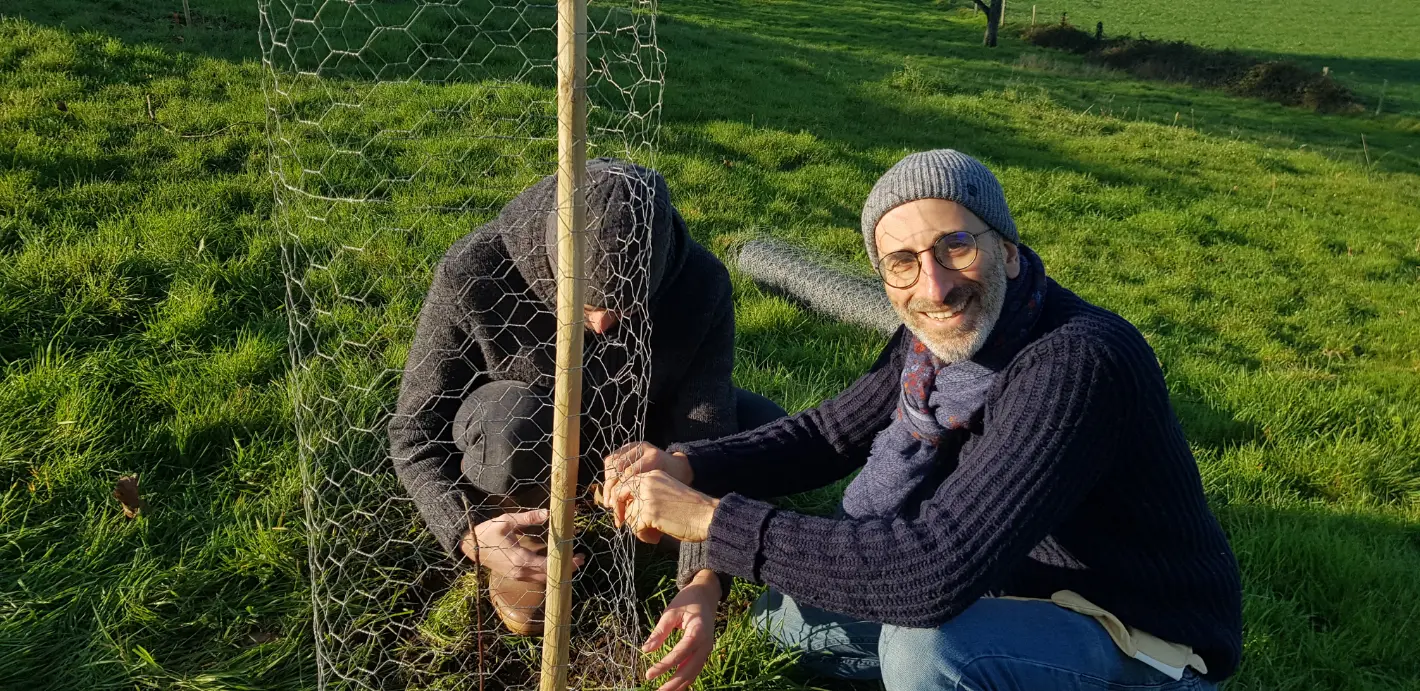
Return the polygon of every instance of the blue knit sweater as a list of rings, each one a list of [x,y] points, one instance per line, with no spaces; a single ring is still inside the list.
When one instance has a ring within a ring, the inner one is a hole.
[[[1221,527],[1206,504],[1198,469],[1173,411],[1155,354],[1135,328],[1119,316],[1090,304],[1051,281],[1033,337],[1011,361],[987,395],[985,409],[955,459],[943,458],[942,467],[903,518],[858,520],[818,518],[780,510],[761,500],[829,485],[863,465],[874,436],[888,424],[898,398],[905,341],[900,329],[870,371],[837,397],[816,408],[734,436],[675,447],[689,454],[697,489],[722,498],[710,528],[709,561],[714,570],[771,585],[802,602],[862,619],[912,627],[939,626],[988,593],[1044,598],[1061,589],[1074,590],[1130,625],[1166,640],[1191,646],[1208,663],[1210,680],[1232,675],[1241,658],[1241,591],[1238,566]]]

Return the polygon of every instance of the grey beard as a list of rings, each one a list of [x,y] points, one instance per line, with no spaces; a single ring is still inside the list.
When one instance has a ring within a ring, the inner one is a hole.
[[[977,322],[972,329],[949,337],[941,338],[925,333],[914,326],[914,316],[910,309],[905,311],[894,305],[907,328],[938,358],[947,363],[963,362],[977,354],[986,343],[1000,316],[1004,303],[1007,286],[1004,257],[994,252],[990,257],[978,257],[988,261],[988,269],[983,277],[984,291],[981,295],[981,309],[977,316]]]

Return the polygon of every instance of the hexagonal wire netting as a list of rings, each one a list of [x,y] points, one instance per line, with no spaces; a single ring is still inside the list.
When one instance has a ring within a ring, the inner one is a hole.
[[[446,534],[537,501],[546,477],[516,480],[501,497],[473,489],[464,473],[470,413],[459,414],[474,388],[538,370],[532,389],[550,391],[554,325],[551,274],[524,277],[518,267],[540,260],[545,242],[512,249],[493,269],[466,256],[487,243],[455,242],[496,218],[505,204],[556,168],[556,1],[484,0],[259,0],[276,224],[281,230],[293,364],[292,393],[302,466],[319,681],[321,689],[534,688],[541,640],[503,631],[488,598],[491,578],[433,528],[439,522]],[[649,166],[658,129],[664,56],[656,45],[654,0],[599,0],[588,5],[588,157],[611,156]],[[588,561],[574,576],[570,687],[633,688],[639,637],[630,543],[585,496],[578,503],[576,543]],[[643,436],[650,332],[645,320],[627,319],[609,337],[588,339],[584,352],[584,461]],[[515,426],[518,452],[546,447],[551,396],[514,419],[473,412],[483,434],[510,435],[489,426]],[[647,251],[608,252],[609,272],[635,300],[646,300]],[[631,204],[649,208],[655,191],[640,176],[630,175]],[[413,407],[396,401],[414,378],[433,388]],[[396,464],[431,479],[414,490],[395,473]],[[649,227],[640,227],[627,246],[648,243]],[[474,330],[499,347],[480,348]]]

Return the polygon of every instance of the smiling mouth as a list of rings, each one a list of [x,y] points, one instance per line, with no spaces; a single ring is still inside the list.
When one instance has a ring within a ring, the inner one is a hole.
[[[959,314],[959,312],[949,311],[943,311],[941,312],[923,312],[922,314],[933,320],[944,321],[952,319]]]
[[[930,319],[936,321],[949,321],[961,315],[969,304],[972,298],[969,298],[967,302],[960,307],[955,309],[949,308],[931,311],[921,311],[918,313]]]

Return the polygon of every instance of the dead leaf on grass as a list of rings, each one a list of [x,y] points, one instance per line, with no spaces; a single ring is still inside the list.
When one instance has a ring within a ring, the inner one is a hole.
[[[118,480],[112,495],[122,504],[125,517],[131,519],[136,517],[146,506],[139,493],[137,476],[124,476]]]

